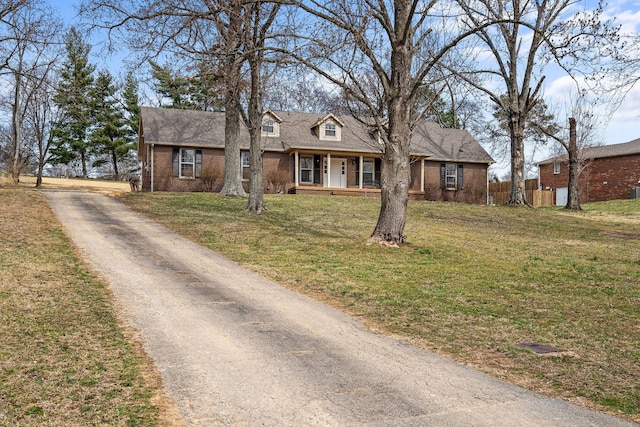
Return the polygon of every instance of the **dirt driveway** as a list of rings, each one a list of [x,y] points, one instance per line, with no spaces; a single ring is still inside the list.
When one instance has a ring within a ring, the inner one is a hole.
[[[214,253],[190,242],[139,216],[117,201],[104,195],[77,191],[52,191],[44,193],[81,252],[108,281],[126,321],[139,331],[140,337],[162,375],[167,394],[175,401],[188,426],[471,426],[619,426],[631,424],[557,400],[549,399],[495,379],[397,340],[372,333],[351,317],[279,286],[243,269]]]

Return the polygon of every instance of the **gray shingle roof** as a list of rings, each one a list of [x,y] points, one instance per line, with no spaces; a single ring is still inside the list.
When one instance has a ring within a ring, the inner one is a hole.
[[[595,147],[591,147],[581,150],[580,157],[583,159],[591,159],[623,156],[636,154],[640,154],[640,138],[624,143],[606,145]],[[561,156],[557,156],[546,159],[538,163],[539,165],[550,164],[559,161],[567,161],[568,156],[565,154]]]
[[[335,117],[346,125],[342,129],[342,137],[340,141],[320,140],[314,131],[318,121],[326,117],[326,114],[283,112],[275,112],[281,120],[279,136],[266,138],[265,149],[270,151],[317,150],[338,152],[371,153],[382,152],[382,148],[372,133],[362,124],[351,117]],[[223,148],[225,122],[224,113],[142,107],[141,116],[143,137],[146,144],[198,147]],[[414,130],[411,145],[411,154],[417,156],[426,156],[432,160],[481,163],[493,163],[493,159],[467,131],[463,130],[441,128],[435,123],[419,124]],[[241,126],[240,141],[241,148],[249,149],[249,135],[245,126]]]

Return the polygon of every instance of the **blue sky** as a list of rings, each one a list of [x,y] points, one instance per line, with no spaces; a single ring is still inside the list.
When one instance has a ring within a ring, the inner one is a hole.
[[[608,144],[626,142],[640,137],[640,83],[638,83],[629,92],[622,103],[612,116],[608,126],[602,132],[604,143]],[[640,0],[614,0],[608,2],[604,12],[607,17],[615,17],[618,24],[622,25],[623,32],[636,33],[640,32]],[[555,75],[551,74],[547,76],[544,93],[548,104],[564,105],[568,100],[567,79],[559,74]],[[100,50],[99,46],[95,46],[92,52],[94,57],[93,62],[97,64],[99,68],[109,68],[114,75],[125,74],[119,56],[105,56]],[[68,24],[72,24],[75,18],[76,6],[80,0],[50,0],[52,5],[60,10]],[[594,2],[591,0],[583,0],[578,5],[588,6]]]

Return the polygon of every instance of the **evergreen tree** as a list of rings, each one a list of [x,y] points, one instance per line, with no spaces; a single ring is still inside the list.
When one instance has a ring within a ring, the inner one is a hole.
[[[124,87],[122,91],[122,99],[124,104],[126,125],[129,131],[126,137],[131,140],[137,139],[139,130],[140,105],[139,100],[139,86],[138,82],[131,72],[125,78]]]
[[[85,43],[76,29],[72,27],[65,37],[65,46],[67,57],[60,71],[60,82],[54,96],[54,102],[64,113],[62,121],[56,124],[53,132],[54,138],[54,145],[51,151],[52,157],[50,163],[55,164],[67,164],[75,160],[81,161],[82,175],[85,179],[88,175],[87,165],[90,152],[89,131],[92,124],[92,101],[91,96],[94,78],[95,65],[89,63],[88,57],[91,47]]]
[[[172,70],[170,66],[161,66],[154,62],[150,62],[152,69],[152,77],[156,80],[155,89],[156,93],[161,97],[161,106],[169,108],[211,111],[222,111],[223,99],[222,101],[221,85],[218,75],[211,72],[203,62],[198,63],[196,73],[191,76],[185,76]]]
[[[115,179],[121,179],[121,172],[119,165],[131,160],[132,152],[135,148],[135,138],[131,137],[132,132],[125,117],[124,108],[117,98],[117,88],[113,82],[113,78],[108,71],[101,71],[97,78],[92,92],[93,104],[92,115],[94,119],[90,140],[90,146],[94,153],[100,156],[93,164],[94,167],[99,167],[106,163],[111,162]]]

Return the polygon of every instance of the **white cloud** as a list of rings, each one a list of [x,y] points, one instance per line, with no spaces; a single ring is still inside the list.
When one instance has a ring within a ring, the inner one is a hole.
[[[623,33],[636,33],[640,27],[640,2],[624,0],[612,1],[607,4],[604,13],[604,18],[607,19],[615,18],[615,20],[621,27]]]

